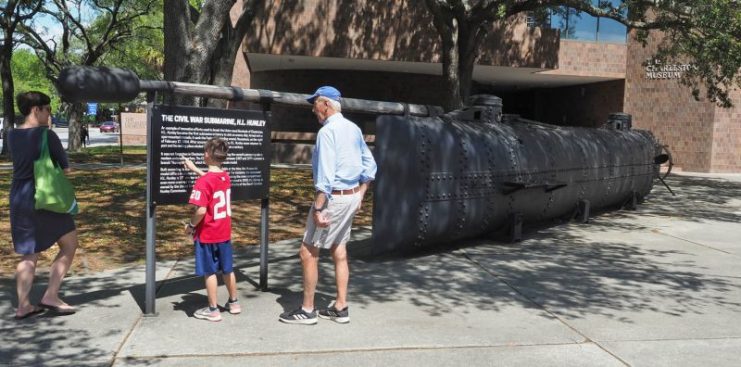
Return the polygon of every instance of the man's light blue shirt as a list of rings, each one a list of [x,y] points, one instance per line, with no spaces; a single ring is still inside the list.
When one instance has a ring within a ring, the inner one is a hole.
[[[330,197],[332,190],[344,190],[354,188],[359,184],[374,180],[377,168],[374,158],[363,138],[362,132],[357,125],[343,117],[341,113],[336,113],[326,119],[324,125],[318,132],[312,159],[313,176],[315,188]]]

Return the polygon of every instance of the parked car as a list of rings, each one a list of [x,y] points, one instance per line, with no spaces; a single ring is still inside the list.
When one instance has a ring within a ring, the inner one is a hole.
[[[105,121],[100,125],[99,129],[101,133],[110,132],[117,132],[118,128],[115,122],[113,121]]]
[[[68,127],[69,125],[68,121],[56,117],[52,117],[52,126],[55,127]]]

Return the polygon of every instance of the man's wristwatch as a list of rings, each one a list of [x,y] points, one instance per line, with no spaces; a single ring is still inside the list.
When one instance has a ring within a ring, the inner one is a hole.
[[[314,203],[313,208],[315,212],[322,212],[325,208],[326,210],[326,206],[325,206],[321,208],[317,208]]]
[[[189,221],[187,224],[188,227],[192,229],[196,228],[195,227],[195,225],[191,224],[193,223]]]

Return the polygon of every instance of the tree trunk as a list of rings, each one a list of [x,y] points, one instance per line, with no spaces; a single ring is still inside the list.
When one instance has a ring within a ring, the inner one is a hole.
[[[471,93],[474,66],[478,57],[478,49],[496,16],[495,7],[505,3],[496,1],[487,3],[480,2],[475,6],[459,0],[453,1],[426,0],[425,4],[433,17],[433,23],[442,41],[442,70],[444,85],[444,94],[443,107],[448,111],[461,108]]]
[[[163,23],[165,43],[164,41],[164,53],[165,57],[164,68],[164,79],[170,81],[183,81],[185,69],[183,65],[188,58],[189,49],[188,44],[192,27],[189,16],[190,15],[188,0],[164,0],[164,18]]]
[[[241,4],[241,12],[233,26],[229,12],[235,4],[235,0],[213,0],[204,7],[196,19],[192,19],[187,0],[165,0],[164,6],[172,16],[165,17],[165,79],[169,80],[203,84],[226,86],[231,85],[234,62],[248,27],[252,20],[258,2],[250,0],[236,1],[237,4]],[[183,105],[208,105],[222,107],[226,105],[223,101],[213,100],[213,101],[187,96],[175,96],[174,102]]]
[[[460,82],[459,91],[462,103],[466,103],[471,92],[474,68],[478,57],[478,48],[485,36],[488,28],[474,23],[466,23],[464,27],[462,24],[458,42],[459,62],[458,70]]]
[[[3,106],[3,112],[2,137],[3,141],[2,148],[0,155],[5,156],[10,156],[7,140],[7,136],[9,132],[14,126],[15,115],[14,102],[14,84],[11,67],[12,49],[12,41],[6,36],[1,50],[0,48],[0,76],[2,80]]]
[[[186,74],[186,68],[190,55],[190,40],[193,26],[190,17],[190,6],[188,0],[164,0],[164,14],[168,15],[163,18],[164,44],[164,79],[170,81],[190,81],[190,79]],[[193,105],[193,97],[181,97],[173,96],[173,103],[181,105]]]
[[[233,50],[228,50],[227,47],[225,38],[222,38],[216,52],[212,58],[211,69],[213,73],[209,84],[221,86],[230,86],[233,72],[234,62],[239,47]],[[226,108],[226,101],[219,99],[210,99],[207,104],[209,107]]]
[[[169,80],[203,84],[209,84],[215,74],[213,61],[216,50],[223,37],[223,31],[226,26],[231,26],[229,13],[236,0],[213,0],[205,3],[195,24],[191,21],[188,0],[164,0],[164,6],[167,10],[164,24],[165,42],[165,79]],[[201,100],[183,96],[174,98],[176,103],[187,105],[199,105],[203,104]]]
[[[470,50],[470,45],[466,45],[459,41],[459,53],[460,51],[458,68],[459,76],[459,93],[462,103],[467,103],[468,98],[470,95],[472,85],[473,71],[475,65],[476,55],[473,51]]]
[[[236,2],[242,4],[242,10],[234,25],[229,21],[226,22],[222,31],[222,37],[219,41],[219,44],[213,53],[211,66],[213,73],[210,80],[210,84],[220,86],[231,86],[235,61],[241,50],[241,45],[254,16],[258,2],[256,1],[244,0]],[[227,105],[225,100],[212,99],[208,104],[208,106],[226,108]]]
[[[460,69],[459,48],[459,25],[457,19],[452,18],[447,25],[448,30],[441,35],[443,47],[442,62],[443,60],[443,69],[444,91],[446,96],[443,102],[443,106],[446,111],[458,109],[462,107],[462,103],[460,91],[460,77],[459,73]]]
[[[69,110],[70,111],[69,116],[68,145],[67,150],[71,152],[76,152],[80,150],[81,144],[80,137],[81,139],[81,128],[83,121],[83,113],[85,110],[85,104],[81,103],[75,103],[70,105]]]

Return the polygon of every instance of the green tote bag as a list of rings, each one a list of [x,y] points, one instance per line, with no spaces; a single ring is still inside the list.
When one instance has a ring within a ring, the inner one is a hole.
[[[39,159],[34,161],[35,196],[35,209],[40,210],[45,210],[58,213],[77,214],[79,209],[72,184],[65,175],[62,169],[54,163],[50,156],[48,145],[48,130],[44,129],[42,133],[41,146],[41,153]]]

